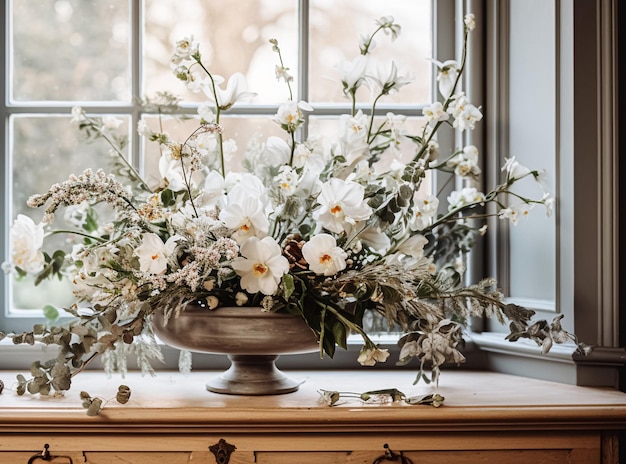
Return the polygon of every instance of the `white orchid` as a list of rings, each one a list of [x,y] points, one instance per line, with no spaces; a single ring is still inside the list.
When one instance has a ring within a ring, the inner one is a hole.
[[[272,295],[277,291],[282,275],[289,271],[289,263],[283,255],[280,247],[273,238],[267,237],[260,239],[256,237],[251,237],[242,244],[241,249],[241,257],[236,258],[231,265],[241,279],[241,285],[243,289],[253,294],[260,292],[266,295]]]
[[[439,122],[445,121],[449,119],[449,114],[445,111],[441,102],[435,102],[430,105],[425,107],[423,110],[423,114],[426,118],[429,125],[434,126]]]
[[[135,254],[139,257],[140,271],[162,276],[166,271],[168,262],[174,251],[177,243],[183,237],[175,236],[171,237],[164,243],[159,235],[152,233],[147,233],[142,236],[140,245],[135,250]]]
[[[453,127],[463,131],[467,129],[473,130],[475,127],[475,123],[481,120],[483,116],[479,109],[469,102],[468,98],[462,93],[461,93],[455,97],[452,104],[448,108],[448,112],[453,115],[454,118]]]
[[[481,171],[478,165],[478,149],[473,145],[467,145],[462,150],[449,160],[448,160],[446,164],[449,168],[454,168],[455,174],[461,177],[467,177],[472,176],[476,177],[480,175]]]
[[[437,75],[437,79],[439,91],[442,97],[446,99],[450,97],[454,91],[456,82],[460,71],[458,63],[454,60],[449,60],[442,62],[433,59],[432,62],[436,65],[438,70]]]
[[[524,218],[529,216],[530,212],[533,208],[535,204],[524,203],[520,203],[513,206],[503,209],[499,213],[499,219],[508,219],[513,225],[517,225],[520,219]]]
[[[313,214],[314,219],[318,220],[324,228],[332,232],[339,233],[346,231],[358,221],[362,221],[367,219],[372,215],[372,210],[368,205],[364,203],[364,195],[365,191],[364,187],[357,183],[336,178],[331,178],[329,181],[323,184],[318,200],[320,207]]]
[[[430,225],[432,219],[436,216],[439,204],[439,199],[433,195],[426,195],[421,192],[417,192],[414,196],[414,202],[413,213],[410,218],[409,225],[410,229],[415,231],[418,230],[422,230]]]
[[[387,67],[380,65],[375,67],[372,74],[368,74],[365,79],[366,83],[375,94],[380,94],[387,95],[396,93],[403,87],[413,82],[415,77],[410,73],[401,76],[396,65],[393,61]]]
[[[354,94],[364,80],[367,67],[370,59],[365,55],[359,55],[352,60],[344,60],[339,63],[337,67],[340,76],[340,80],[343,86],[343,91],[345,95]]]
[[[219,213],[219,218],[227,228],[234,231],[232,236],[240,245],[250,237],[263,237],[267,236],[269,225],[269,221],[266,213],[264,204],[257,198],[238,190],[242,194],[233,195],[229,195],[227,206]]]
[[[336,240],[332,235],[323,233],[314,236],[307,242],[303,245],[302,250],[303,257],[308,263],[311,270],[317,274],[321,275],[330,276],[334,275],[346,268],[347,252],[337,245]]]
[[[239,72],[235,72],[228,80],[226,89],[220,88],[218,84],[219,80],[216,75],[212,78],[216,81],[215,88],[215,92],[217,96],[217,106],[222,110],[227,110],[233,106],[236,102],[246,102],[251,100],[257,94],[247,91],[247,85],[246,80],[243,74]],[[211,101],[215,101],[215,97],[212,86],[205,86],[203,89],[205,93]]]
[[[519,163],[514,156],[510,158],[505,158],[505,164],[502,168],[502,172],[506,172],[506,176],[507,182],[513,180],[517,180],[527,176],[527,175],[531,174],[531,170],[524,166]]]
[[[485,201],[485,195],[473,187],[465,187],[458,191],[454,191],[448,196],[449,210],[453,210],[472,204],[477,204],[481,203]]]

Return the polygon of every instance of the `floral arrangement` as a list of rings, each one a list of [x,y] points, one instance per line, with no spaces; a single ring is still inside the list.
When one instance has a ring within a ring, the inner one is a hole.
[[[107,370],[125,370],[124,356],[133,352],[143,370],[151,373],[151,362],[161,356],[151,326],[151,314],[161,309],[174,318],[191,303],[203,305],[208,312],[222,306],[258,306],[262,310],[300,314],[319,339],[320,352],[332,357],[337,346],[345,348],[348,333],[362,335],[364,344],[357,359],[363,366],[385,361],[390,354],[373,341],[363,324],[366,313],[379,313],[389,325],[402,329],[399,365],[418,359],[420,378],[437,380],[442,364],[464,362],[460,348],[465,321],[470,317],[493,317],[510,323],[509,339],[530,338],[549,351],[550,345],[576,339],[561,328],[559,320],[532,322],[532,310],[505,303],[493,278],[470,285],[463,284],[463,258],[486,228],[485,218],[496,215],[515,224],[539,204],[550,215],[554,199],[542,187],[534,199],[515,193],[515,184],[526,178],[534,179],[541,188],[544,173],[524,167],[511,157],[503,168],[502,182],[483,194],[473,184],[480,174],[477,148],[468,145],[452,153],[440,153],[435,134],[443,124],[461,131],[471,131],[483,115],[460,89],[459,81],[465,67],[468,38],[476,23],[472,14],[464,17],[464,44],[462,61],[434,61],[441,99],[423,108],[425,123],[420,133],[410,134],[403,127],[405,116],[393,114],[375,118],[377,101],[411,83],[410,75],[401,75],[392,61],[386,73],[374,72],[373,39],[382,32],[393,40],[402,30],[391,16],[378,19],[374,32],[360,40],[358,57],[339,66],[340,80],[352,110],[338,119],[338,137],[330,142],[314,136],[300,141],[299,133],[310,104],[292,99],[292,80],[276,40],[269,41],[277,55],[276,78],[285,83],[290,98],[279,107],[274,119],[286,136],[249,144],[243,163],[246,173],[226,172],[224,160],[233,147],[219,120],[234,104],[253,97],[239,72],[226,81],[205,67],[199,47],[190,37],[177,42],[170,66],[191,91],[204,91],[210,102],[198,108],[197,129],[180,142],[140,121],[138,132],[160,147],[160,184],[150,186],[127,161],[125,139],[116,132],[121,122],[112,117],[96,118],[75,107],[72,122],[90,140],[103,137],[112,147],[113,174],[89,170],[52,186],[48,192],[30,197],[29,207],[46,207],[40,224],[20,214],[11,229],[11,257],[5,267],[18,277],[34,274],[37,282],[56,277],[71,280],[76,303],[64,309],[72,318],[33,327],[33,331],[9,335],[15,343],[58,345],[57,358],[32,365],[32,380],[20,376],[18,392],[43,393],[70,389],[71,377],[101,354]],[[447,197],[448,205],[422,188],[427,173],[441,170],[465,179],[464,187]],[[171,113],[178,100],[165,92],[144,103],[158,114]],[[49,252],[42,251],[49,236],[66,232],[68,248]],[[55,215],[61,207],[76,226],[73,231],[52,230]],[[363,86],[370,88],[371,111],[356,110],[356,93]],[[97,204],[105,204],[114,213],[110,221],[99,221]],[[398,154],[408,143],[414,155],[410,161],[401,163]],[[48,308],[54,320],[58,315],[55,308]],[[190,361],[183,355],[183,367]]]

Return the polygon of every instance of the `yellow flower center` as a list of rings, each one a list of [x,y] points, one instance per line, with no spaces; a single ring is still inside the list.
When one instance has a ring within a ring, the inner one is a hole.
[[[253,273],[255,277],[259,278],[263,276],[268,270],[267,266],[261,263],[256,263],[253,267]]]
[[[158,257],[158,254],[155,254],[151,256],[151,259],[154,260],[158,259],[159,255]]]
[[[342,212],[342,208],[340,205],[336,205],[329,209],[332,214],[338,214]]]
[[[326,254],[325,254],[321,256],[320,256],[319,260],[320,264],[324,264],[325,265],[331,262],[332,262],[332,258],[330,255]]]

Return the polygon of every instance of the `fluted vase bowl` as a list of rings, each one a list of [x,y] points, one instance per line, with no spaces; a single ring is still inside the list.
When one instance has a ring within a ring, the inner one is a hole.
[[[202,353],[226,354],[231,362],[230,368],[220,375],[207,383],[207,389],[212,392],[237,395],[268,395],[289,393],[298,390],[300,382],[287,376],[276,367],[275,362],[280,355],[307,353],[319,350],[317,337],[301,316],[263,311],[258,307],[223,307],[212,310],[191,304],[176,317],[172,316],[166,323],[162,311],[155,311],[152,318],[154,332],[163,342],[175,348]]]

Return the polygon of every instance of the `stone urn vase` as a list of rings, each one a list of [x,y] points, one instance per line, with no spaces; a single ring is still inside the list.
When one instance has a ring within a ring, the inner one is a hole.
[[[207,389],[212,392],[237,395],[271,395],[289,393],[298,390],[300,382],[287,376],[276,367],[275,361],[281,355],[307,353],[319,350],[318,339],[302,317],[297,315],[268,312],[263,312],[260,307],[223,307],[212,310],[191,303],[177,318],[173,316],[166,322],[162,311],[155,311],[152,317],[152,323],[155,334],[167,345],[192,352],[222,354],[227,355],[231,363],[230,368],[207,383]]]

